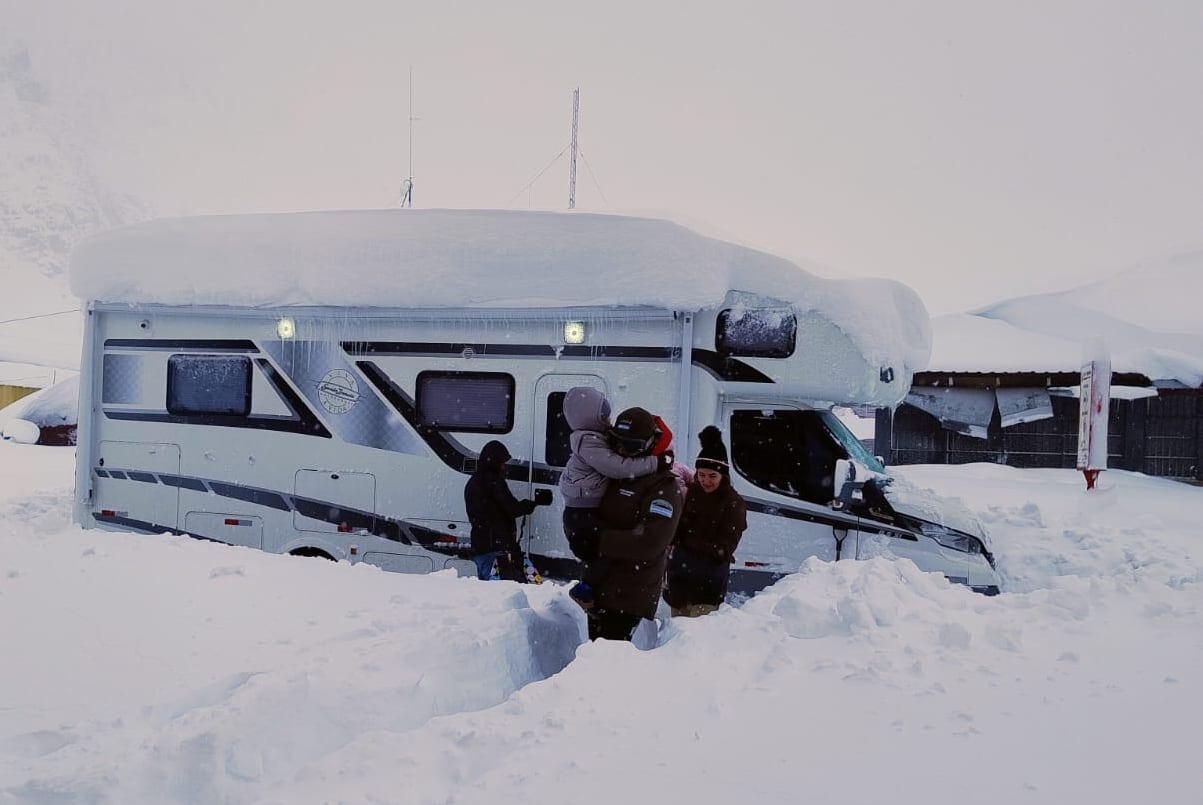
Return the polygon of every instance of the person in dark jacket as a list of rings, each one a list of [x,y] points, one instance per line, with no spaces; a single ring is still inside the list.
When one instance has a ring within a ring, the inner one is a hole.
[[[672,456],[629,457],[617,451],[611,438],[610,404],[602,392],[592,387],[575,387],[568,390],[563,400],[563,412],[566,423],[573,429],[570,438],[571,454],[559,480],[559,489],[564,503],[563,526],[570,549],[582,564],[582,580],[570,590],[570,597],[584,609],[591,609],[595,603],[593,591],[583,579],[585,566],[591,562],[598,562],[597,547],[601,525],[598,508],[611,480],[643,476],[672,465]]]
[[[504,444],[492,439],[481,449],[476,469],[467,482],[464,493],[467,515],[471,525],[471,547],[479,579],[490,579],[494,562],[498,561],[502,578],[524,582],[523,559],[517,537],[516,518],[530,514],[538,504],[533,500],[517,500],[506,482],[504,466],[512,456]]]
[[[728,454],[718,427],[707,426],[699,435],[701,447],[695,466],[695,477],[688,487],[682,518],[674,539],[663,596],[675,616],[696,617],[713,611],[722,604],[728,588],[731,562],[746,526],[746,504],[730,483]]]
[[[598,556],[603,561],[586,566],[584,579],[595,593],[595,605],[589,614],[589,639],[629,640],[641,618],[654,618],[666,567],[668,550],[681,515],[683,497],[671,469],[666,467],[643,477],[612,480],[599,506],[599,516],[602,526],[598,543]],[[656,444],[657,430],[653,416],[643,408],[630,408],[618,415],[611,433],[617,450],[629,457],[649,456]]]

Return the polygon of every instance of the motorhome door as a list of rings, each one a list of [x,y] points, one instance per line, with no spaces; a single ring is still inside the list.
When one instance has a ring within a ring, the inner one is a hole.
[[[533,421],[531,430],[532,442],[530,447],[531,473],[526,494],[533,497],[534,489],[558,479],[559,473],[567,463],[570,452],[569,438],[571,431],[564,417],[563,406],[566,393],[569,389],[580,386],[596,388],[604,394],[609,394],[606,382],[602,377],[590,374],[546,374],[537,379],[534,390]],[[572,559],[562,528],[562,501],[557,491],[554,496],[554,505],[538,507],[528,519],[527,543],[522,546],[530,553],[566,559]]]
[[[733,570],[782,574],[794,572],[806,558],[813,556],[829,561],[854,557],[857,543],[857,517],[832,511],[834,462],[846,455],[821,422],[822,412],[767,404],[737,403],[724,406],[724,434],[731,462],[731,482],[747,502],[748,528],[740,544]]]

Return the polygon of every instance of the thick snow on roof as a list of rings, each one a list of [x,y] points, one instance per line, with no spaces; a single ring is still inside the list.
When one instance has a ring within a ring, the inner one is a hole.
[[[70,370],[49,368],[45,366],[18,362],[9,362],[0,357],[0,385],[7,385],[39,389],[47,387],[75,373]]]
[[[930,352],[929,317],[914,291],[890,279],[833,280],[814,276],[784,258],[700,235],[671,221],[585,213],[395,209],[383,210],[220,216],[159,220],[100,233],[76,246],[69,275],[73,292],[84,300],[181,305],[412,307],[557,307],[641,305],[693,311],[718,306],[732,288],[790,303],[800,311],[818,310],[842,329],[871,361],[922,369]]]
[[[1007,300],[972,314],[954,314],[933,319],[933,350],[928,370],[956,372],[1078,371],[1089,343],[1101,340],[1110,354],[1113,372],[1138,372],[1154,380],[1175,380],[1188,386],[1203,384],[1203,317],[1198,314],[1198,301],[1203,295],[1203,253],[1179,257],[1156,266],[1142,266],[1079,289]]]

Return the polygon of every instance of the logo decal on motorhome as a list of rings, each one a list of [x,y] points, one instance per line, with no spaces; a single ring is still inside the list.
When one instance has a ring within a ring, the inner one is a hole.
[[[342,369],[333,369],[324,376],[317,384],[319,400],[328,411],[334,414],[344,414],[358,402],[360,393],[358,383],[352,374]]]

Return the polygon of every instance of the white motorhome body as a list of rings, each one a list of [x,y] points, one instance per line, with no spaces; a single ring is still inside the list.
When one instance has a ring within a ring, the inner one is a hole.
[[[774,282],[778,296],[767,295],[754,271],[742,288],[726,287],[705,306],[669,306],[634,297],[591,306],[588,287],[535,299],[532,287],[557,278],[516,273],[494,289],[487,305],[398,305],[393,284],[448,282],[424,253],[413,267],[431,274],[389,284],[348,270],[346,280],[376,285],[378,304],[285,304],[246,268],[253,262],[281,262],[281,243],[305,285],[304,260],[298,260],[294,224],[305,216],[246,216],[222,221],[259,220],[238,238],[195,236],[216,219],[151,225],[86,245],[73,261],[73,285],[88,298],[81,377],[76,518],[85,527],[176,533],[267,550],[367,562],[391,570],[423,573],[450,567],[472,574],[462,489],[484,442],[499,438],[517,458],[507,470],[516,495],[555,488],[569,442],[560,407],[569,387],[592,384],[608,396],[615,411],[639,404],[663,416],[677,435],[677,455],[687,460],[696,453],[696,432],[717,423],[729,442],[733,483],[748,502],[749,527],[736,558],[734,588],[758,589],[807,559],[900,555],[982,591],[998,590],[985,535],[973,520],[952,522],[939,500],[910,491],[911,505],[891,505],[892,486],[856,505],[833,509],[834,471],[839,458],[885,473],[830,411],[832,403],[894,404],[905,394],[914,368],[905,350],[876,353],[849,331],[847,310],[799,305],[796,289]],[[219,305],[203,277],[190,277],[183,291],[151,273],[131,283],[130,264],[145,258],[149,241],[154,255],[188,248],[172,263],[220,271],[232,262],[244,270],[243,285]],[[544,573],[570,576],[574,563],[562,533],[558,501],[526,518],[522,542]],[[463,239],[481,226],[481,213],[443,213],[443,217],[388,218],[405,232],[425,227],[445,239],[448,225],[460,234],[457,255],[472,251]],[[601,227],[607,239],[632,220],[607,216],[543,216],[535,228]],[[481,284],[516,256],[491,242],[475,275]],[[530,215],[497,213],[483,220],[525,230],[515,249],[530,249]],[[408,239],[392,269],[416,260]],[[641,259],[629,236],[618,258]],[[336,222],[356,230],[356,218],[343,213]],[[328,247],[319,259],[341,265]]]

